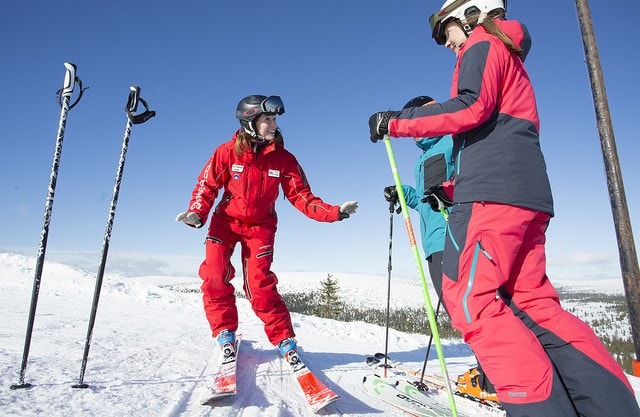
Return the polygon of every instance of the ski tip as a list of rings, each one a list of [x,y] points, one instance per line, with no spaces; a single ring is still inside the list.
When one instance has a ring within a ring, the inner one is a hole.
[[[338,395],[336,395],[321,402],[316,404],[310,405],[311,410],[315,413],[317,413],[321,410],[325,408],[327,406],[341,399],[342,397]]]

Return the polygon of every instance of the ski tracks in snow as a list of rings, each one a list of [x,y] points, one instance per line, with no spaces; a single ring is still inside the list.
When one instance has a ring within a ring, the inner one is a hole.
[[[162,417],[178,417],[184,415],[195,415],[188,410],[197,407],[203,407],[200,403],[198,393],[200,393],[203,397],[205,391],[201,388],[206,386],[206,376],[212,372],[206,372],[212,369],[217,359],[217,355],[214,351],[198,376],[191,382],[185,385],[184,389],[179,393],[178,397],[162,415]],[[202,414],[206,416],[210,414]]]

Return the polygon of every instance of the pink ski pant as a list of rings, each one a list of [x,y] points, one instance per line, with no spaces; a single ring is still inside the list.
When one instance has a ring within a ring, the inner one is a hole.
[[[490,380],[494,384],[499,398],[511,417],[540,416],[551,417],[594,416],[640,416],[632,389],[622,370],[589,326],[562,308],[555,290],[546,275],[545,232],[550,218],[548,214],[510,205],[487,203],[455,204],[450,215],[443,262],[443,297],[455,328],[460,331],[474,352]]]

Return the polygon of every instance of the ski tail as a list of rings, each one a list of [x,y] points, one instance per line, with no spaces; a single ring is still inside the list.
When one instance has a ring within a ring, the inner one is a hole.
[[[218,399],[236,395],[237,391],[237,360],[242,338],[242,334],[237,334],[235,340],[234,352],[233,355],[225,355],[225,351],[220,350],[218,359],[219,365],[213,376],[211,384],[208,388],[208,394],[201,401],[201,405],[208,405]]]

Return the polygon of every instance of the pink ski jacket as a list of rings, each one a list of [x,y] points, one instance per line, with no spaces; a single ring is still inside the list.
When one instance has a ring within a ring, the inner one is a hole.
[[[553,201],[545,164],[539,141],[539,118],[533,89],[522,59],[517,54],[513,53],[497,38],[487,33],[483,26],[476,26],[458,55],[454,72],[450,99],[440,104],[403,110],[396,118],[389,121],[389,134],[395,137],[428,137],[453,134],[454,143],[455,179],[454,202],[464,202],[487,201],[524,207],[553,214]],[[530,38],[526,27],[519,22],[496,19],[496,24],[517,44],[527,53],[530,47]]]

